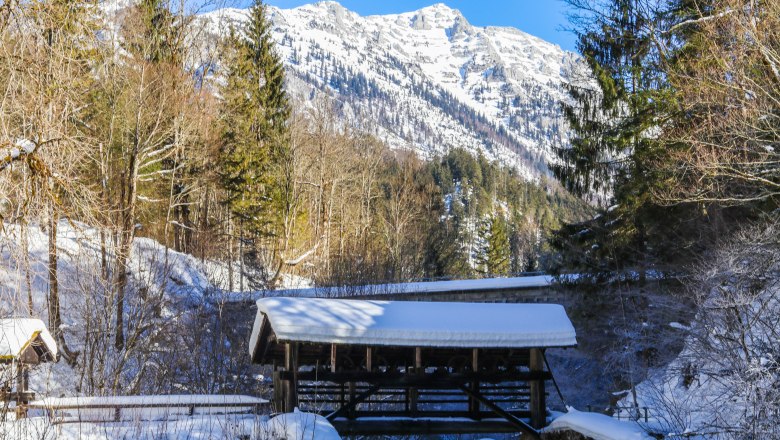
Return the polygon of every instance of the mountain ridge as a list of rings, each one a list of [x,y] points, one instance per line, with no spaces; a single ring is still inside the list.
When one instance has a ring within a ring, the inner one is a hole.
[[[323,1],[288,9],[268,6],[268,15],[277,49],[287,68],[289,91],[308,101],[322,94],[331,97],[336,104],[338,115],[348,124],[370,132],[394,148],[412,150],[428,159],[459,147],[518,169],[523,176],[531,180],[549,174],[548,164],[556,159],[552,148],[568,143],[566,123],[559,103],[567,98],[564,85],[579,76],[584,66],[576,55],[513,27],[473,26],[458,10],[441,3],[399,14],[361,16],[334,1]],[[213,33],[221,33],[231,24],[241,26],[246,19],[246,10],[223,9],[201,15]]]

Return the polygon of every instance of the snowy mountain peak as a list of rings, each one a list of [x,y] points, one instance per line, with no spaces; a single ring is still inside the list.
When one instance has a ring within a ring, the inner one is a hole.
[[[317,11],[323,11],[331,15],[343,15],[347,14],[351,12],[336,1],[327,0],[301,6],[296,9],[299,9]]]
[[[447,28],[460,21],[464,24],[469,24],[459,10],[453,9],[443,3],[438,3],[431,6],[425,7],[413,12],[399,15],[412,15],[411,20],[414,28],[418,29],[419,24],[423,23],[436,28]]]
[[[462,148],[517,168],[528,178],[548,174],[547,163],[553,159],[552,146],[567,143],[567,130],[560,104],[567,96],[564,85],[571,78],[582,75],[586,66],[573,54],[564,52],[560,47],[513,28],[472,26],[459,11],[440,3],[402,14],[361,16],[332,1],[324,1],[291,9],[268,8],[277,49],[288,69],[288,90],[304,99],[312,99],[321,94],[332,98],[344,123],[371,133],[396,148],[416,150],[422,157],[431,157],[454,148]],[[203,16],[217,34],[226,27],[224,20],[241,21],[247,16],[236,12],[214,11]]]

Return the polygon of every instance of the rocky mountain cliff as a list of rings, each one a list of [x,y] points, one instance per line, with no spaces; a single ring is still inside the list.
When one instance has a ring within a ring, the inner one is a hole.
[[[567,142],[566,126],[559,104],[566,97],[565,83],[573,81],[585,70],[577,56],[553,44],[509,27],[479,27],[471,25],[460,12],[440,3],[409,13],[363,17],[334,2],[326,1],[291,9],[268,8],[279,52],[288,68],[290,90],[308,100],[325,93],[337,102],[337,109],[346,123],[371,132],[395,148],[412,149],[424,157],[432,157],[457,146],[517,168],[529,179],[546,174],[548,161],[553,160],[552,147]],[[239,29],[247,18],[245,9],[222,9],[202,15],[214,33],[225,32],[232,25]]]

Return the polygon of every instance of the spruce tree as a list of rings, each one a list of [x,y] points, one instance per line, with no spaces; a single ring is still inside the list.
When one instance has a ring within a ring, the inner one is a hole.
[[[480,255],[478,259],[478,263],[484,273],[488,275],[505,275],[509,273],[511,256],[511,252],[508,228],[506,220],[500,214],[493,215],[483,226],[480,234],[485,241]]]
[[[280,202],[280,179],[275,166],[289,154],[289,129],[287,124],[291,111],[284,87],[285,77],[283,64],[275,51],[265,7],[261,1],[256,1],[249,13],[250,19],[243,37],[232,31],[228,41],[229,54],[225,64],[226,72],[226,83],[221,92],[223,99],[221,111],[221,158],[220,169],[221,183],[226,194],[225,201],[231,212],[250,233],[261,235],[271,234],[277,218],[274,211],[276,204]]]
[[[568,85],[571,100],[563,109],[573,133],[572,144],[556,149],[560,162],[552,167],[555,175],[570,191],[581,196],[598,196],[610,209],[603,208],[599,216],[590,222],[565,226],[552,241],[563,257],[563,266],[580,271],[602,273],[633,268],[637,268],[671,258],[679,242],[671,236],[679,224],[669,221],[669,208],[659,205],[652,196],[656,188],[663,183],[657,172],[657,166],[664,161],[667,153],[652,133],[678,112],[664,69],[668,55],[665,48],[675,46],[670,35],[659,31],[669,26],[670,20],[675,17],[671,3],[660,10],[645,0],[609,0],[591,19],[576,23],[580,28],[578,47],[595,80],[595,88],[588,83]],[[580,2],[572,1],[573,6],[583,6]]]

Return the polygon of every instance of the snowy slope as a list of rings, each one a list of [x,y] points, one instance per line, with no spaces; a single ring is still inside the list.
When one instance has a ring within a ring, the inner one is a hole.
[[[396,148],[411,148],[427,158],[458,146],[520,168],[528,178],[547,172],[546,163],[552,159],[551,146],[567,140],[559,103],[567,96],[562,85],[584,70],[577,57],[555,45],[512,28],[472,26],[460,12],[440,3],[409,13],[363,17],[333,2],[321,2],[292,9],[268,8],[278,50],[288,68],[289,88],[309,100],[325,92],[334,97],[341,115],[347,123],[373,133]],[[246,10],[223,9],[203,15],[213,33],[222,33],[232,25],[240,28],[246,21]]]

